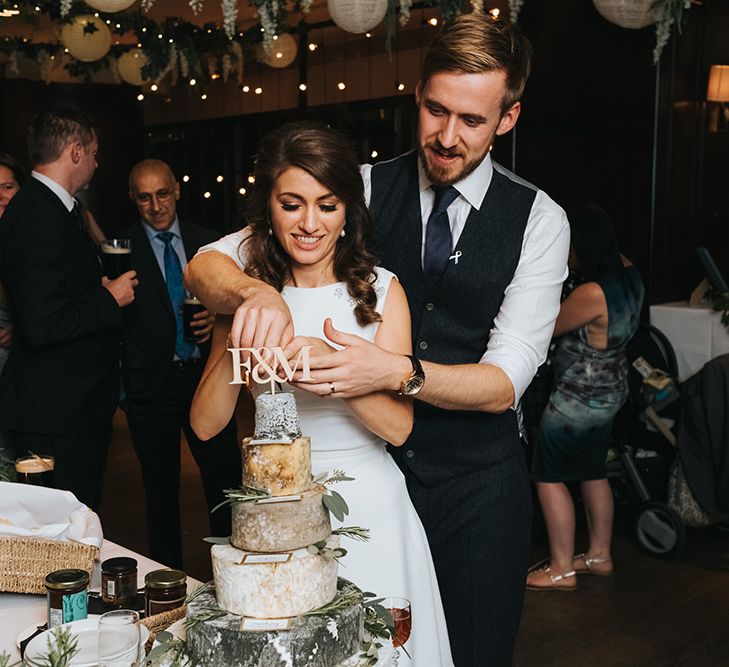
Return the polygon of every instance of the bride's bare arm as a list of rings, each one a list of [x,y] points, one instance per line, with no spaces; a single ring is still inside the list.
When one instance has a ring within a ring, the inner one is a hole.
[[[217,316],[212,337],[211,350],[200,382],[193,398],[190,414],[190,423],[197,436],[202,440],[208,440],[216,435],[227,425],[234,413],[241,385],[229,385],[233,377],[232,359],[227,350],[227,341],[232,319],[230,316]]]
[[[368,429],[393,445],[400,446],[406,441],[413,427],[413,400],[388,391],[379,391],[363,396],[345,399],[349,407]],[[374,341],[377,346],[395,354],[411,354],[411,326],[409,308],[403,288],[397,280],[393,279],[388,290],[382,315],[382,321],[379,326]]]

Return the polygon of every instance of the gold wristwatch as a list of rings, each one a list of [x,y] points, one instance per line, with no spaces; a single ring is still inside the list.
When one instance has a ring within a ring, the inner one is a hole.
[[[421,364],[418,359],[411,355],[406,355],[410,360],[412,364],[412,372],[403,379],[400,386],[399,395],[410,396],[414,396],[423,388],[425,381],[425,374]]]

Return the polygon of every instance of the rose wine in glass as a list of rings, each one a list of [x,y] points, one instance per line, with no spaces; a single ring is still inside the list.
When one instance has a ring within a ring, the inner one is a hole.
[[[412,620],[411,605],[410,601],[404,598],[396,597],[388,597],[383,600],[382,604],[392,615],[396,633],[393,639],[393,646],[400,647],[404,645],[408,640],[410,636],[412,628]]]

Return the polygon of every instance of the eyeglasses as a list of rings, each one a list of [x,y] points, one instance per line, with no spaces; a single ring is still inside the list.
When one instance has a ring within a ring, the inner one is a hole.
[[[144,206],[149,206],[155,197],[159,202],[164,203],[168,202],[174,194],[174,190],[170,189],[161,189],[153,193],[138,193],[133,196],[134,201],[139,205]]]

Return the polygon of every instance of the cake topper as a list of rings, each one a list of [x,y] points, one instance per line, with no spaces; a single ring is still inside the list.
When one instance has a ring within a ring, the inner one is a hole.
[[[275,387],[277,382],[284,381],[279,376],[279,369],[283,370],[286,381],[291,382],[299,368],[300,363],[302,374],[299,381],[311,381],[309,354],[313,346],[303,346],[295,360],[292,368],[290,363],[281,347],[237,348],[228,348],[232,356],[233,370],[233,379],[229,384],[243,384],[250,385],[251,379],[258,384],[270,384],[272,394],[276,393]],[[244,353],[248,353],[244,361]]]

